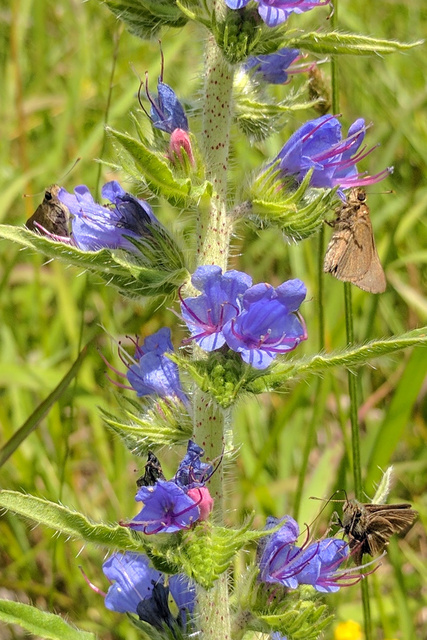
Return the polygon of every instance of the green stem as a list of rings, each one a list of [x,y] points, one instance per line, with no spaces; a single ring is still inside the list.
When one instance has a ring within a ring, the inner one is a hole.
[[[227,215],[226,205],[227,185],[227,172],[230,129],[232,114],[232,102],[233,72],[224,58],[213,37],[209,36],[207,41],[205,61],[205,81],[204,94],[205,104],[203,114],[203,149],[206,166],[207,178],[212,182],[214,191],[210,207],[200,211],[198,222],[197,245],[197,265],[216,264],[225,270],[227,266],[229,246],[232,225]]]
[[[232,225],[227,214],[226,202],[227,198],[227,176],[230,128],[232,119],[232,104],[233,72],[224,58],[213,37],[209,35],[207,40],[205,56],[205,76],[203,122],[203,153],[206,165],[206,176],[213,184],[213,195],[209,207],[201,207],[198,216],[196,265],[215,264],[226,270],[228,261],[229,247]],[[227,576],[224,572],[216,582],[213,588],[207,591],[200,587],[197,591],[198,614],[196,618],[201,640],[229,640],[231,636],[230,609]],[[225,436],[228,429],[227,415],[209,395],[197,389],[194,394],[194,436],[197,443],[204,447],[207,460],[219,459],[224,452],[225,444]],[[223,524],[224,507],[223,502],[224,488],[223,465],[220,464],[210,481],[209,488],[215,504],[213,518],[219,524]],[[212,8],[219,20],[226,8],[222,0],[213,0]],[[195,349],[195,355],[201,356],[200,350]]]
[[[318,235],[318,324],[318,332],[319,352],[323,352],[325,345],[325,329],[324,306],[324,273],[323,268],[324,256],[325,232],[323,224]]]
[[[363,501],[363,494],[360,451],[360,445],[358,415],[357,375],[349,370],[348,377],[350,407],[351,441],[353,464],[354,489],[356,498]],[[344,283],[346,330],[347,343],[350,345],[354,343],[354,329],[352,309],[351,283]],[[362,602],[364,617],[365,640],[372,640],[372,629],[370,609],[369,590],[367,579],[361,581],[361,588]],[[332,55],[331,65],[332,87],[332,105],[333,113],[339,114],[339,91],[338,68],[337,57]],[[334,5],[334,10],[331,20],[331,25],[333,30],[338,29],[338,8],[339,0],[335,0]]]

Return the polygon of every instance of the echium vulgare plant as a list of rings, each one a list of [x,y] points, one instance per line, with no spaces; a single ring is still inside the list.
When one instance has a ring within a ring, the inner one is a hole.
[[[344,284],[348,346],[341,352],[325,354],[323,332],[323,275],[320,261],[317,289],[301,280],[298,273],[274,283],[258,282],[230,262],[230,241],[242,222],[273,228],[296,244],[316,234],[323,239],[323,224],[334,208],[341,212],[351,191],[386,179],[393,168],[384,166],[371,176],[361,166],[376,145],[364,140],[373,135],[362,116],[351,123],[339,112],[337,85],[333,84],[333,112],[306,116],[263,166],[255,167],[244,185],[233,191],[229,165],[231,134],[256,142],[282,130],[288,112],[322,107],[323,97],[305,102],[283,89],[283,101],[268,99],[269,84],[286,85],[293,75],[315,68],[314,52],[336,64],[340,54],[385,54],[410,46],[338,31],[330,0],[191,0],[186,2],[106,0],[106,5],[137,37],[148,38],[166,26],[163,38],[168,39],[172,29],[194,23],[204,41],[204,84],[200,102],[185,101],[166,81],[163,57],[157,85],[148,76],[135,91],[143,111],[133,116],[137,137],[109,127],[108,134],[120,152],[113,166],[131,179],[131,189],[112,179],[102,187],[102,204],[86,185],[47,191],[43,211],[28,229],[2,225],[1,236],[95,273],[124,296],[161,299],[173,308],[186,334],[177,352],[175,334],[167,327],[133,340],[132,353],[119,344],[122,369],[114,368],[103,355],[111,382],[134,393],[121,415],[103,414],[108,425],[136,455],[143,456],[144,471],[134,488],[138,511],[113,525],[95,522],[61,504],[3,489],[0,494],[0,505],[76,538],[102,546],[107,552],[96,579],[82,571],[82,588],[95,589],[101,605],[127,616],[143,638],[222,640],[256,637],[293,640],[319,638],[332,619],[329,594],[361,582],[366,640],[372,639],[367,575],[381,569],[376,561],[354,562],[369,546],[354,522],[316,535],[316,525],[297,522],[309,449],[302,447],[297,456],[301,466],[293,514],[273,514],[253,529],[254,516],[230,528],[224,475],[230,476],[245,445],[234,434],[233,407],[244,397],[283,388],[289,380],[337,366],[355,367],[383,354],[427,342],[425,328],[358,346],[353,341],[350,283]],[[142,192],[193,217],[194,242],[189,248],[162,223],[162,211],[137,195]],[[350,377],[351,461],[356,499],[363,500],[355,373]],[[34,611],[39,636],[65,638],[70,630],[59,617]],[[369,252],[372,239],[360,231],[359,209],[340,231],[344,242]],[[162,448],[186,445],[174,475],[164,475],[161,462]],[[315,338],[305,320],[306,304],[317,304],[320,339]],[[298,21],[309,11],[316,25],[312,32],[305,31]],[[17,607],[14,619],[26,626],[27,609]],[[387,475],[376,502],[384,502],[390,481]],[[149,120],[153,135],[147,139],[140,118]],[[316,420],[302,437],[311,443]],[[316,397],[320,403],[322,381],[319,377]],[[350,259],[341,244],[342,259]],[[326,250],[319,241],[319,257]]]

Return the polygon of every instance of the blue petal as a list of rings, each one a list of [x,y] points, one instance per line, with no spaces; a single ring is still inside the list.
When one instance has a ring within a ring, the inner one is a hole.
[[[109,580],[115,582],[109,588],[104,602],[106,607],[111,610],[123,613],[127,612],[132,613],[136,613],[136,608],[140,601],[150,597],[152,590],[152,581],[156,582],[163,581],[163,575],[158,571],[150,567],[148,557],[141,554],[127,552],[125,553],[116,553],[109,557],[103,565],[103,572]]]

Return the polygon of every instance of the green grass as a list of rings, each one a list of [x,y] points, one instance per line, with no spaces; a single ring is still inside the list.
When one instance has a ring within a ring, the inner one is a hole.
[[[133,130],[128,111],[137,111],[138,79],[130,65],[142,76],[148,68],[153,88],[160,68],[158,41],[142,42],[125,32],[102,4],[43,0],[20,0],[0,8],[0,63],[2,82],[0,109],[0,222],[20,225],[35,210],[47,185],[57,182],[70,188],[80,182],[97,189],[98,166],[93,159],[115,160],[110,142],[104,150],[103,130],[116,38],[119,42],[108,124],[123,131]],[[388,280],[388,291],[379,298],[353,289],[356,341],[387,336],[427,323],[427,238],[426,219],[427,129],[426,124],[425,45],[405,53],[384,57],[344,57],[339,60],[340,101],[344,127],[361,115],[375,124],[368,132],[368,144],[382,144],[362,165],[372,173],[394,164],[394,173],[383,185],[370,188],[369,201],[375,235]],[[149,334],[162,325],[175,326],[175,316],[164,307],[152,318],[150,304],[121,298],[96,278],[0,241],[0,448],[59,383],[84,345],[94,336],[97,347],[113,365],[120,367],[115,341],[136,333]],[[423,555],[426,544],[427,433],[426,350],[420,348],[377,360],[359,372],[361,448],[365,491],[372,497],[382,469],[393,462],[397,480],[388,501],[410,500],[421,515],[406,539],[394,543],[370,584],[375,638],[407,640],[425,637],[426,577]],[[105,366],[95,348],[90,350],[77,377],[49,414],[0,469],[0,486],[63,502],[97,520],[116,522],[134,513],[134,488],[144,462],[130,454],[103,424],[98,407],[117,412],[119,405],[104,374]],[[228,523],[239,524],[254,508],[257,526],[263,527],[265,515],[291,513],[306,434],[313,415],[316,379],[295,383],[284,393],[247,398],[235,408],[235,439],[238,464],[229,467]],[[43,609],[63,613],[71,622],[108,640],[139,637],[123,616],[105,610],[101,597],[89,590],[77,566],[81,564],[94,584],[107,588],[101,569],[103,550],[53,535],[9,513],[0,516],[0,596],[36,604]],[[354,489],[348,459],[347,372],[338,369],[324,376],[315,441],[304,486],[300,523],[323,533],[334,505],[315,520],[321,508],[310,496],[329,497],[336,488]],[[303,278],[311,292],[316,292],[316,238],[290,247],[273,231],[241,226],[233,242],[233,267],[249,270],[255,282],[265,280],[277,284],[291,276]],[[424,0],[363,2],[340,4],[338,22],[343,30],[412,42],[422,37],[427,11]],[[180,31],[168,30],[161,36],[166,63],[165,80],[197,110],[202,85],[201,70],[202,32],[188,26]],[[240,185],[263,159],[274,154],[299,124],[316,113],[295,112],[285,129],[263,143],[250,146],[243,140],[233,143],[233,180]],[[332,278],[325,277],[326,350],[345,346],[343,286]],[[362,619],[357,585],[328,598],[339,620]],[[158,217],[177,232],[187,233],[189,246],[193,245],[189,214],[153,200]],[[313,293],[303,307],[310,338],[302,349],[306,354],[317,351],[316,301]],[[166,471],[172,472],[180,454],[164,451]],[[18,631],[0,626],[0,638],[18,638]],[[288,87],[276,87],[272,92],[283,98]],[[102,167],[103,178],[110,179],[117,175]],[[181,332],[174,333],[177,346]],[[78,157],[79,163],[66,175]]]

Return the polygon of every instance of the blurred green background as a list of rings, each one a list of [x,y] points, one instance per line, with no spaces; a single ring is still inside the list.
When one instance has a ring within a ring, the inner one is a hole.
[[[145,118],[137,104],[138,76],[148,70],[153,88],[161,66],[158,41],[142,42],[125,31],[102,3],[73,0],[2,0],[0,7],[0,58],[1,80],[0,121],[0,222],[20,225],[33,213],[48,185],[58,182],[70,189],[81,182],[96,190],[100,165],[94,159],[117,160],[103,132],[110,87],[109,125],[132,132],[130,110]],[[382,184],[370,187],[369,200],[376,241],[388,280],[387,293],[377,297],[352,288],[357,342],[398,333],[427,323],[426,271],[427,255],[427,185],[426,50],[424,44],[401,55],[339,58],[339,75],[343,128],[361,116],[375,125],[368,132],[368,145],[382,144],[359,168],[373,173],[394,164],[394,174]],[[115,341],[136,334],[148,335],[164,324],[175,328],[177,318],[164,306],[154,314],[149,302],[126,300],[92,276],[0,240],[0,447],[11,437],[68,370],[82,345],[96,334],[96,346],[112,364],[120,368]],[[427,638],[426,498],[427,454],[426,350],[420,348],[373,362],[359,371],[362,459],[368,501],[384,469],[393,461],[397,480],[388,501],[410,500],[421,516],[404,540],[391,542],[389,554],[370,581],[375,639],[406,640]],[[0,487],[32,493],[77,509],[96,520],[117,521],[135,514],[134,483],[145,463],[125,449],[103,424],[98,407],[119,413],[117,395],[105,375],[105,366],[96,348],[92,348],[77,379],[42,423],[0,470]],[[235,408],[235,462],[228,468],[229,524],[241,524],[248,512],[257,511],[256,525],[262,528],[266,514],[280,516],[291,510],[308,426],[313,419],[315,378],[296,383],[285,392],[246,399]],[[65,615],[70,621],[107,639],[138,637],[124,617],[104,609],[102,598],[87,587],[77,566],[81,564],[93,582],[107,589],[101,569],[105,551],[57,536],[7,513],[0,515],[0,597],[16,599]],[[352,492],[352,478],[346,454],[349,444],[347,373],[343,369],[326,374],[321,397],[316,399],[317,428],[304,489],[300,523],[311,523],[322,507],[309,496],[328,497],[338,487]],[[232,266],[249,271],[255,282],[265,280],[277,285],[291,276],[304,279],[310,291],[303,310],[310,338],[298,354],[317,352],[316,285],[316,238],[290,246],[273,230],[258,231],[253,225],[241,226],[233,239]],[[427,9],[424,0],[345,1],[338,6],[341,30],[412,42],[426,35]],[[198,134],[196,119],[203,83],[202,53],[205,33],[191,25],[162,33],[166,80],[190,107],[190,127]],[[318,115],[311,110],[294,113],[282,132],[261,143],[250,143],[234,128],[231,178],[235,186],[247,181],[258,165],[277,151],[299,124]],[[327,349],[345,347],[343,287],[337,280],[325,277]],[[358,585],[326,598],[337,613],[337,621],[362,620]],[[156,215],[192,246],[191,214],[152,200]],[[291,21],[293,25],[329,30],[325,9]],[[164,451],[161,455],[167,474],[173,472],[182,451]],[[269,89],[279,99],[306,81],[301,75],[289,85]],[[317,533],[325,531],[331,511],[340,505],[331,505],[312,526]],[[21,630],[0,625],[0,639],[21,637]],[[102,177],[108,180],[121,176],[102,165]],[[177,348],[184,332],[176,326],[173,336]],[[329,64],[321,65],[328,78]],[[324,637],[333,638],[333,626]]]

